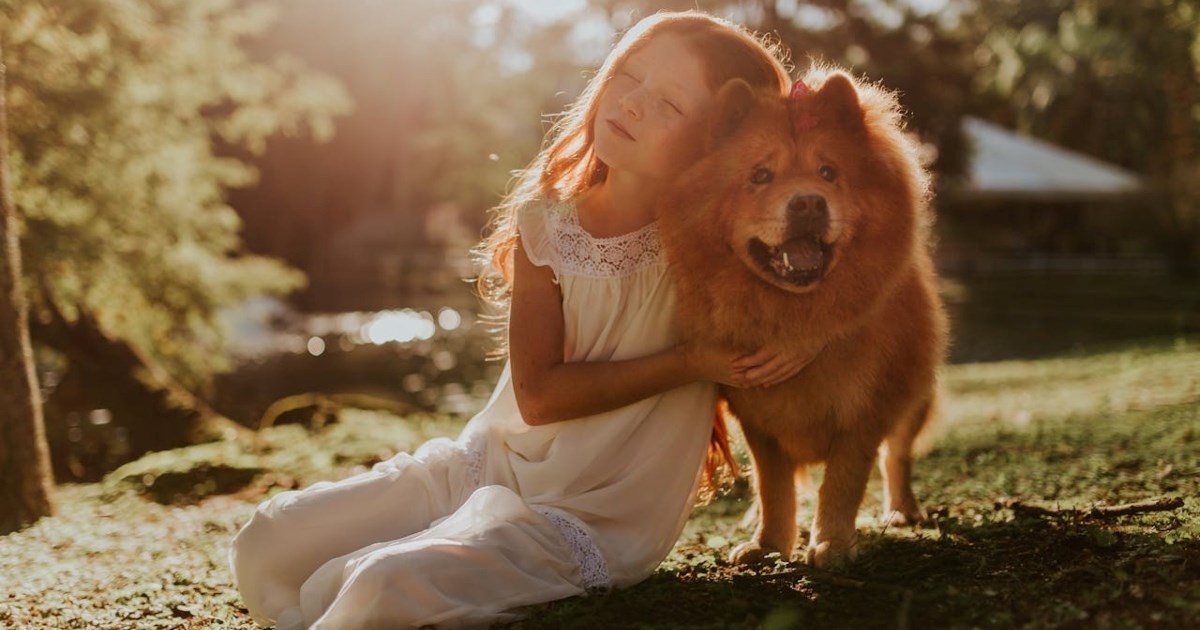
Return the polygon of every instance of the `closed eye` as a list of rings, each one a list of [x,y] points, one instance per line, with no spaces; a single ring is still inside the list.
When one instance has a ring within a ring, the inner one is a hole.
[[[667,99],[663,99],[663,102],[667,105],[678,114],[682,115],[683,113],[682,109],[674,103]]]

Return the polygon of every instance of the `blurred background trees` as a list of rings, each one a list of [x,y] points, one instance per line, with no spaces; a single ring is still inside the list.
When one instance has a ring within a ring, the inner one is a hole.
[[[1178,276],[1195,272],[1200,231],[1197,82],[1200,29],[1195,3],[1183,0],[727,0],[45,0],[0,0],[0,29],[8,68],[13,179],[39,363],[50,377],[44,388],[61,434],[69,410],[141,417],[150,426],[173,414],[197,420],[221,415],[206,407],[215,374],[232,367],[221,314],[261,295],[287,296],[300,311],[327,312],[474,307],[466,255],[512,175],[532,158],[552,120],[577,95],[622,28],[657,10],[698,8],[724,16],[777,39],[792,51],[797,74],[814,59],[841,64],[897,90],[944,186],[965,177],[971,149],[962,132],[961,117],[969,113],[1128,168],[1147,178],[1158,197],[1130,221],[1152,239]]]
[[[1158,195],[1144,220],[1151,225],[1175,276],[1195,277],[1200,271],[1200,159],[1197,149],[1200,127],[1200,5],[1190,0],[1143,0],[1135,3],[1118,0],[1017,0],[1005,2],[980,2],[977,17],[980,42],[975,60],[980,69],[972,86],[986,104],[978,108],[988,116],[1051,141],[1128,168],[1146,177]]]
[[[333,134],[333,117],[348,110],[348,99],[333,79],[307,72],[296,61],[278,57],[273,63],[252,62],[239,44],[271,22],[273,11],[270,6],[211,0],[169,2],[41,0],[34,2],[3,2],[4,59],[10,69],[9,95],[15,200],[23,218],[27,273],[36,300],[50,300],[71,318],[81,309],[93,315],[104,330],[135,345],[191,385],[223,366],[215,314],[220,306],[265,292],[282,293],[299,286],[303,276],[277,263],[240,249],[240,217],[226,202],[227,189],[252,183],[256,174],[251,164],[217,154],[218,141],[260,152],[268,136],[309,132],[319,140]]]
[[[512,171],[523,167],[536,152],[546,127],[541,116],[561,110],[581,87],[580,69],[586,66],[569,35],[571,23],[536,23],[507,3],[445,0],[436,3],[362,0],[280,2],[281,18],[251,45],[257,56],[296,55],[308,66],[338,77],[355,103],[354,113],[340,121],[333,142],[319,145],[306,138],[275,138],[261,157],[253,158],[263,174],[256,186],[232,192],[231,202],[245,219],[247,244],[255,250],[281,258],[307,271],[311,285],[297,298],[310,310],[331,310],[408,305],[426,282],[436,285],[439,292],[471,273],[465,262],[466,250],[477,241],[486,218],[484,210],[498,202]],[[438,226],[460,224],[458,235],[446,235]],[[440,250],[447,247],[456,253],[447,261]],[[462,284],[461,296],[473,300]]]
[[[42,364],[56,367],[46,385],[50,407],[67,392],[79,392],[89,407],[135,408],[143,426],[128,433],[129,442],[141,447],[174,443],[214,417],[191,396],[215,372],[230,367],[218,314],[222,307],[265,293],[282,294],[301,285],[302,273],[240,247],[240,217],[226,201],[228,188],[252,184],[256,173],[250,163],[218,153],[218,145],[259,153],[269,136],[305,134],[324,140],[333,135],[333,117],[349,110],[349,100],[335,80],[308,71],[291,58],[252,61],[241,45],[273,20],[273,6],[217,0],[143,2],[135,0],[5,0],[0,3],[0,27],[8,76],[9,132],[13,198],[19,219],[34,337]],[[66,432],[58,413],[57,433]]]

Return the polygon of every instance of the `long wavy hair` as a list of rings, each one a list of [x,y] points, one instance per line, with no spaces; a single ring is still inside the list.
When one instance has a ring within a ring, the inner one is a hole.
[[[477,285],[497,334],[499,356],[506,353],[506,324],[511,300],[512,256],[518,238],[517,209],[540,200],[574,200],[607,178],[608,167],[595,156],[593,130],[600,96],[610,80],[619,73],[629,56],[659,34],[669,33],[681,36],[686,46],[700,59],[706,71],[707,86],[713,94],[728,80],[739,77],[757,88],[785,93],[790,88],[787,53],[777,41],[753,33],[734,23],[698,11],[660,12],[639,21],[625,32],[578,98],[558,117],[544,139],[542,148],[527,168],[517,172],[511,190],[493,210],[486,236],[472,253],[479,270]],[[718,484],[725,466],[735,476],[738,470],[729,447],[725,422],[717,413],[704,474],[704,493],[710,497]]]

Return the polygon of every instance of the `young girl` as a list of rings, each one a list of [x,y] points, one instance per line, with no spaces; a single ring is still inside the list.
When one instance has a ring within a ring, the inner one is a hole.
[[[741,358],[721,349],[680,344],[673,325],[674,297],[655,229],[653,203],[660,188],[702,151],[715,92],[727,80],[737,77],[784,94],[790,81],[775,53],[740,28],[699,12],[655,14],[626,33],[499,209],[494,232],[479,248],[490,268],[484,292],[509,309],[508,363],[486,408],[470,421],[457,441],[436,439],[347,480],[280,494],[263,503],[232,544],[231,563],[246,606],[258,620],[277,620],[279,628],[380,628],[475,625],[515,618],[515,608],[643,581],[663,559],[678,536],[693,504],[708,444],[723,442],[723,432],[714,432],[715,381],[741,387],[769,385],[797,373],[805,359],[774,354],[769,348]]]

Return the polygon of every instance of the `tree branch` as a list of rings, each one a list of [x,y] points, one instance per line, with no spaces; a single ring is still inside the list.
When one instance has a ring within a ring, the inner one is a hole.
[[[1143,513],[1176,510],[1184,506],[1183,497],[1161,497],[1137,502],[1107,506],[1103,505],[1095,505],[1085,508],[1051,509],[1032,505],[1027,505],[1016,499],[1000,499],[995,502],[996,508],[1009,508],[1017,515],[1037,518],[1078,517],[1104,519]]]

